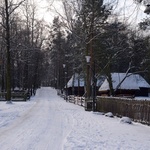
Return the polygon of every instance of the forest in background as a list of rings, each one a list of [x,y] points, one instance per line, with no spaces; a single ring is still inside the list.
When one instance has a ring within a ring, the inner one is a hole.
[[[85,58],[86,54],[91,56],[91,60],[90,65],[92,69],[95,64],[95,71],[96,75],[106,75],[109,77],[111,72],[121,72],[140,73],[150,84],[150,42],[149,29],[150,21],[149,17],[145,18],[137,25],[136,29],[133,25],[120,21],[117,14],[112,13],[115,6],[111,3],[108,3],[104,0],[63,0],[62,4],[64,12],[64,16],[57,11],[57,14],[54,18],[52,24],[45,22],[42,18],[40,21],[37,15],[37,11],[36,2],[33,0],[24,0],[20,1],[10,0],[5,0],[0,5],[0,81],[1,91],[5,91],[10,92],[10,88],[13,89],[18,86],[21,89],[36,89],[42,85],[47,86],[52,86],[58,89],[64,88],[65,84],[65,80],[69,80],[73,74],[77,73],[86,78],[88,73],[90,79],[92,72],[88,68]],[[146,1],[141,1],[135,0],[135,3],[144,3]],[[63,64],[65,64],[65,68],[63,68]],[[21,13],[17,10],[20,9]]]

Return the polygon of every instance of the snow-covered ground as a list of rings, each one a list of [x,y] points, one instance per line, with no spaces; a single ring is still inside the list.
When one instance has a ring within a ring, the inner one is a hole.
[[[114,118],[107,117],[101,113],[95,112],[86,112],[84,108],[65,101],[62,98],[58,97],[56,91],[53,89],[48,87],[44,87],[37,90],[36,96],[29,101],[25,102],[13,102],[13,104],[6,104],[6,102],[0,102],[0,150],[150,150],[150,127],[148,126],[137,123],[128,124],[121,122],[119,118],[114,117]]]
[[[136,100],[143,100],[150,101],[150,97],[141,97],[143,96],[139,97],[141,96],[133,98]]]

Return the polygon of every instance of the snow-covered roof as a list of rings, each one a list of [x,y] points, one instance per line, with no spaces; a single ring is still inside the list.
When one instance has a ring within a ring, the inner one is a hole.
[[[15,87],[14,90],[15,91],[19,91],[21,89],[19,87]]]
[[[67,85],[68,89],[70,86],[71,88],[73,84],[74,86],[75,87],[79,87],[77,86],[83,87],[85,83],[84,78],[83,77],[79,77],[81,76],[77,73],[75,73],[68,82]],[[79,82],[79,86],[78,84]]]
[[[85,83],[85,81],[84,77],[80,75],[77,73],[75,73],[74,76],[73,75],[69,81],[68,81],[67,85],[68,89],[70,87],[72,87],[73,83],[73,79],[74,81],[74,87],[78,87],[78,82],[80,87],[84,87]],[[97,87],[101,86],[104,80],[104,76],[100,76],[97,80],[97,84],[96,82]],[[92,85],[92,82],[91,83]]]
[[[126,78],[120,86],[119,89],[136,89],[134,90],[141,88],[141,87],[146,88],[150,88],[150,86],[143,77],[138,74],[127,74],[130,76],[126,77]],[[114,89],[116,88],[119,83],[123,80],[126,75],[126,73],[111,73],[113,88]],[[106,78],[105,80],[99,89],[99,91],[102,91],[109,90],[109,84]]]

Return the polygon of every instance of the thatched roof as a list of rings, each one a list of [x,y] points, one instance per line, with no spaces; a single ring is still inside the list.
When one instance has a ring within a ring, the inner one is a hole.
[[[119,87],[118,89],[132,90],[132,89],[136,90],[142,88],[150,88],[150,86],[147,82],[141,75],[137,74],[128,74],[129,76],[128,75]],[[118,85],[119,83],[123,80],[126,75],[126,73],[111,73],[113,88],[114,90]],[[104,91],[109,90],[109,84],[107,79],[105,79],[103,83],[99,89],[99,91]]]

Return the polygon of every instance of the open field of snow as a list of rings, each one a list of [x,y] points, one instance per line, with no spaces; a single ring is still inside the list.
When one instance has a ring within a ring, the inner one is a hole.
[[[101,113],[95,112],[86,112],[83,107],[66,102],[62,98],[58,97],[56,91],[53,89],[48,87],[44,87],[37,90],[36,96],[29,101],[25,102],[13,102],[13,104],[6,104],[6,102],[0,102],[0,149],[3,150],[150,150],[150,127],[136,123],[129,124],[121,123],[119,118],[111,118],[107,117]]]

